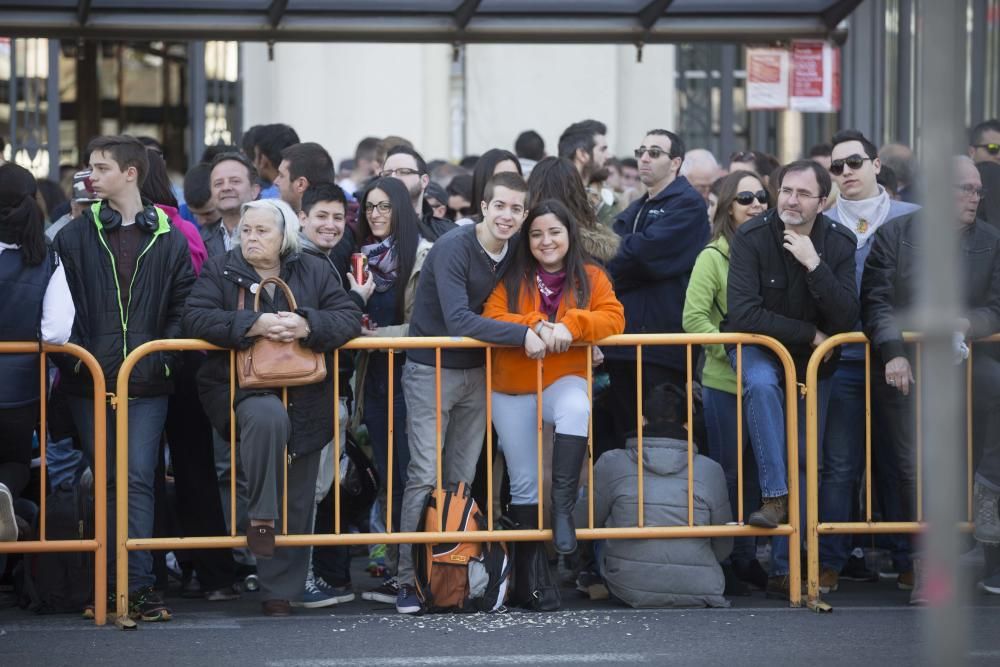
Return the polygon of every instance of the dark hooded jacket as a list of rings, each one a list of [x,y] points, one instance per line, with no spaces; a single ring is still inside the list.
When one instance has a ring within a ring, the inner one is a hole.
[[[334,393],[332,351],[360,334],[360,312],[337,281],[325,260],[306,254],[292,253],[281,260],[280,276],[288,285],[297,302],[297,313],[307,319],[311,331],[309,336],[301,341],[304,346],[326,354],[327,378],[318,383],[288,388],[288,410],[292,427],[288,456],[295,457],[320,450],[332,438]],[[184,314],[184,330],[189,337],[200,338],[218,346],[233,349],[247,349],[253,341],[246,335],[259,315],[253,311],[254,296],[250,291],[262,280],[237,248],[225,255],[210,258],[191,292]],[[230,353],[213,351],[198,373],[199,393],[206,413],[217,431],[228,438],[230,414],[229,388],[230,378]],[[271,313],[290,309],[283,293],[277,289],[272,299],[265,290],[261,297],[261,312]],[[280,394],[280,390],[237,390],[233,407],[249,395],[265,393]],[[240,289],[246,289],[244,309],[237,309]]]

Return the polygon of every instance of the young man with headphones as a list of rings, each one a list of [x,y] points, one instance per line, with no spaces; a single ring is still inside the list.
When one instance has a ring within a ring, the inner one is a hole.
[[[180,337],[183,305],[195,279],[185,236],[171,227],[165,214],[140,196],[140,186],[148,171],[146,148],[136,139],[126,135],[96,137],[87,148],[93,191],[100,198],[56,235],[55,246],[63,262],[76,309],[76,317],[70,341],[87,349],[101,364],[109,391],[114,391],[120,365],[130,352],[147,341]],[[171,376],[175,357],[174,353],[154,353],[141,360],[131,373],[128,393],[129,425],[128,478],[129,490],[128,534],[132,537],[152,537],[154,515],[154,480],[161,436],[167,413],[168,395],[173,391]],[[69,400],[71,413],[88,458],[107,455],[108,544],[115,544],[115,414],[107,404],[107,442],[95,447],[93,436],[92,381],[86,369],[68,357],[61,366],[61,382]],[[130,613],[143,621],[170,621],[171,612],[153,588],[152,555],[148,552],[133,552],[129,559]],[[109,548],[108,577],[113,583],[115,549]]]

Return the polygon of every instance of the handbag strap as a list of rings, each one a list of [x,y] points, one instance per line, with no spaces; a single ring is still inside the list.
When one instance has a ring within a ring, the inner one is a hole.
[[[272,283],[282,290],[289,305],[290,311],[297,311],[297,303],[288,285],[280,277],[269,277],[260,282],[254,300],[254,311],[259,312],[261,294],[267,284]]]

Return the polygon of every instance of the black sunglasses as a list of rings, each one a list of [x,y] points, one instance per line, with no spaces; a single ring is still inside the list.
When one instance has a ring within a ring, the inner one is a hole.
[[[761,205],[767,205],[769,201],[769,195],[767,191],[762,189],[755,193],[750,191],[742,191],[737,193],[734,198],[735,202],[743,206],[750,206],[755,198]]]
[[[855,154],[842,159],[832,160],[829,170],[833,175],[839,175],[843,173],[845,164],[853,170],[860,169],[864,162],[872,159],[870,158]]]
[[[982,144],[974,145],[975,148],[984,148],[991,155],[996,155],[1000,154],[1000,144],[996,143],[991,143],[987,144]]]

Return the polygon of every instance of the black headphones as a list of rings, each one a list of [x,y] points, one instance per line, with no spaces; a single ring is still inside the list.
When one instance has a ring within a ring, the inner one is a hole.
[[[153,232],[159,227],[159,217],[156,209],[154,205],[146,200],[143,200],[143,209],[136,217],[135,222],[142,231],[149,232]],[[110,207],[107,200],[102,200],[99,207],[98,219],[105,231],[110,232],[121,226],[123,221],[120,212]]]

